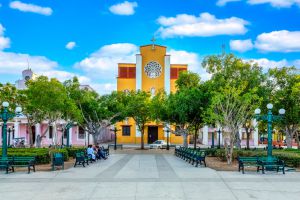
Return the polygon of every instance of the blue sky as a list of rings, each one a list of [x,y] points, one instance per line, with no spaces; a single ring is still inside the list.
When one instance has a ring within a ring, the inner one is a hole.
[[[226,52],[231,52],[246,60],[253,60],[261,65],[266,69],[277,66],[294,65],[300,68],[300,0],[158,0],[137,0],[133,1],[105,0],[24,0],[18,1],[0,0],[0,82],[13,82],[21,77],[21,71],[27,67],[27,60],[35,72],[57,78],[63,81],[75,75],[79,76],[82,83],[89,84],[101,93],[107,93],[116,88],[117,62],[134,62],[139,45],[149,44],[154,34],[158,44],[167,46],[170,54],[172,63],[188,63],[191,70],[199,73],[204,80],[210,77],[201,67],[201,60],[208,55],[221,53],[221,45],[226,44]]]

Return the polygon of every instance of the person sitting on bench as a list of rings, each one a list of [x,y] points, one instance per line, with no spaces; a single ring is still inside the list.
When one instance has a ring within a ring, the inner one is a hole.
[[[91,146],[93,145],[89,145],[87,149],[87,153],[89,157],[90,156],[94,162],[96,159],[96,158],[93,147]]]
[[[96,145],[97,151],[97,155],[99,159],[103,158],[105,161],[107,158],[107,156],[106,158],[105,153],[101,147],[97,146]]]

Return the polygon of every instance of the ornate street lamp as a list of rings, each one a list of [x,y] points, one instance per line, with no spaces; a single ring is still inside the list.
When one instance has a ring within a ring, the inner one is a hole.
[[[18,106],[15,110],[15,113],[9,113],[8,109],[9,105],[9,103],[7,102],[3,102],[2,105],[4,109],[2,113],[0,113],[0,117],[3,121],[2,134],[2,159],[6,159],[7,157],[7,122],[8,120],[20,115],[22,111],[22,108]]]
[[[167,134],[167,143],[166,150],[169,150],[170,149],[169,142],[169,134],[170,132],[169,127],[165,127],[164,130]]]
[[[66,126],[67,139],[67,143],[66,146],[69,147],[70,147],[70,137],[69,132],[70,128],[77,125],[77,124],[78,123],[69,121]]]
[[[221,143],[221,138],[220,140],[221,132],[221,128],[219,128],[218,132],[217,130],[218,134],[218,149],[220,149]]]
[[[279,115],[277,116],[272,114],[272,110],[273,106],[270,102],[267,106],[268,110],[268,111],[267,115],[260,115],[261,111],[258,107],[255,111],[255,118],[259,121],[266,121],[268,125],[267,124],[268,142],[268,147],[267,156],[267,160],[270,160],[272,157],[272,124],[274,121],[278,121],[282,119],[284,114],[285,114],[285,109],[280,109],[279,111]]]
[[[212,141],[211,148],[214,148],[214,135],[215,135],[213,130],[212,135]]]
[[[114,148],[114,150],[117,150],[117,132],[120,130],[116,128],[118,127],[114,126],[113,127],[113,128],[109,130],[112,131],[113,131],[115,135]]]

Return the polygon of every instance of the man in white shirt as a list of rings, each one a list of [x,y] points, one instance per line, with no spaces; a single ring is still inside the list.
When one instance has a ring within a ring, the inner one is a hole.
[[[90,157],[91,155],[92,160],[96,160],[96,157],[94,153],[94,149],[93,149],[92,145],[89,145],[87,149],[87,153]]]

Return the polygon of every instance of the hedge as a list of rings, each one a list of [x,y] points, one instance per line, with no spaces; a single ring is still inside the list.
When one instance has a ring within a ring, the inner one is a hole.
[[[73,148],[54,149],[50,148],[8,148],[8,156],[14,156],[33,157],[31,156],[36,157],[37,164],[47,164],[51,163],[51,155],[54,153],[63,153],[64,157],[64,160],[67,161],[69,160],[69,157],[73,157],[75,156],[75,152],[82,151],[84,151],[84,148],[77,148],[71,147]],[[2,149],[0,149],[0,154],[2,153]]]
[[[68,147],[70,148],[66,148],[66,149],[68,153],[69,157],[71,157],[75,158],[75,156],[76,152],[80,152],[85,151],[86,148],[84,147]]]
[[[287,166],[294,167],[300,167],[300,151],[298,150],[273,150],[273,154],[276,158],[277,157],[285,162]],[[263,157],[267,156],[267,151],[265,150],[258,150],[260,149],[254,150],[242,150],[234,149],[233,154],[233,159],[235,159],[239,156],[245,157],[249,157],[254,156]],[[224,161],[226,161],[225,149],[206,149],[207,155],[209,156],[218,157],[222,159]]]

